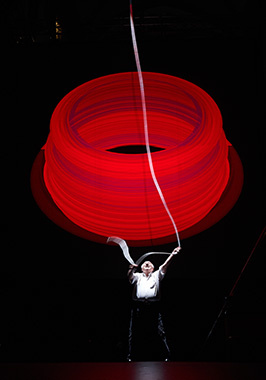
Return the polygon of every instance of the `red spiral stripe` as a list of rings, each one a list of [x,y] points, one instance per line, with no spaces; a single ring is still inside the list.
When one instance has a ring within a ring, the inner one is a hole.
[[[46,187],[59,209],[75,224],[95,234],[107,237],[112,235],[119,236],[126,240],[150,240],[172,235],[174,231],[151,178],[146,154],[123,154],[110,151],[115,148],[128,145],[145,145],[141,104],[137,73],[120,73],[92,80],[78,87],[65,96],[57,106],[52,116],[49,135],[45,147],[44,179]],[[205,91],[193,84],[180,78],[162,74],[143,72],[145,87],[150,144],[163,150],[152,153],[154,168],[159,183],[179,231],[185,230],[202,220],[218,202],[229,180],[228,142],[223,131],[221,114],[215,102]]]

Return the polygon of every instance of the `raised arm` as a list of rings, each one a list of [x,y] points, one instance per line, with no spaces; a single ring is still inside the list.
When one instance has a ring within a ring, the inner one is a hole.
[[[134,265],[136,264],[132,265],[132,263],[130,266],[129,264],[129,269],[127,274],[130,284],[133,280],[134,274],[138,266],[139,265]]]
[[[171,261],[175,254],[176,255],[181,249],[181,247],[178,247],[173,250],[173,251],[167,259],[162,265],[160,268],[163,273],[165,274],[169,265]]]

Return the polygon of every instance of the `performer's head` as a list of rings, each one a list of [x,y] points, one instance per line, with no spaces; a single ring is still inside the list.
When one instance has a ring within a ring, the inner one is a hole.
[[[153,272],[154,268],[154,265],[149,261],[145,261],[141,266],[142,272],[146,275],[148,275]]]

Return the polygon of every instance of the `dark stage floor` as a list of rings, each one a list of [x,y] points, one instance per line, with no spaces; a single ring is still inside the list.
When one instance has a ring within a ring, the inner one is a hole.
[[[166,363],[162,362],[138,362],[134,363],[71,363],[49,364],[15,364],[11,365],[5,364],[0,366],[0,375],[2,380],[20,380],[25,379],[30,380],[41,379],[58,380],[62,379],[67,380],[88,380],[115,380],[119,379],[136,380],[172,380],[176,379],[183,380],[260,380],[265,379],[266,373],[266,364],[255,364],[221,363],[173,362]]]

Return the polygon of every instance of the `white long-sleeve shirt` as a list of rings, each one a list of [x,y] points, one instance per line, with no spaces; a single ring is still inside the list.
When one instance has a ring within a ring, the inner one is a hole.
[[[161,267],[158,268],[160,269],[156,271],[151,273],[147,276],[143,273],[133,273],[132,279],[131,282],[132,284],[136,283],[136,294],[137,298],[149,298],[156,297],[158,293],[159,290],[160,282],[163,278],[164,277],[164,273],[162,272]]]

